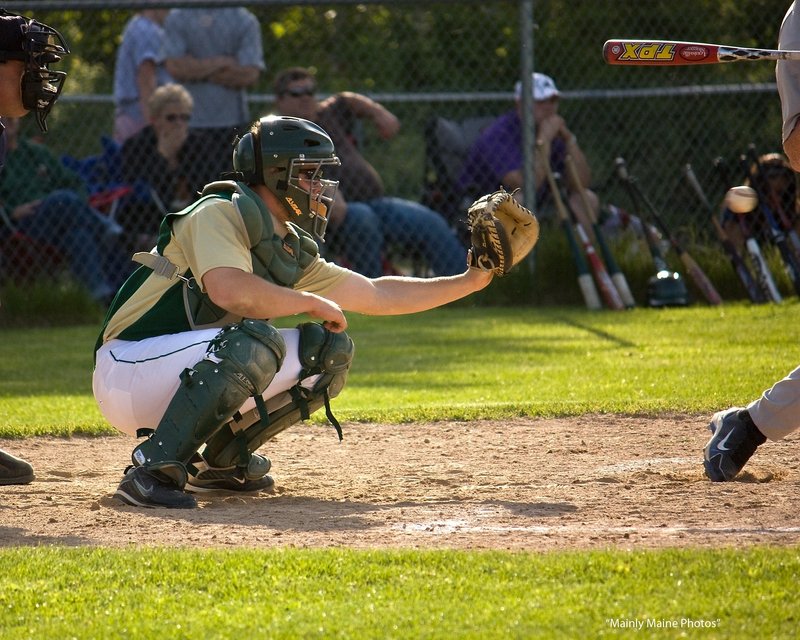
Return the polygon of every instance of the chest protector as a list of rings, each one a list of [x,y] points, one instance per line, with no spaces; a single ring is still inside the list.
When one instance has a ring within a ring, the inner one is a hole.
[[[241,217],[247,234],[254,274],[279,286],[292,287],[301,277],[306,269],[315,262],[319,254],[318,246],[310,234],[291,223],[287,223],[288,232],[283,238],[275,233],[272,217],[260,198],[244,184],[231,181],[218,181],[206,185],[199,200],[181,211],[167,214],[163,223],[170,227],[176,219],[192,212],[201,204],[216,197],[229,200]],[[180,277],[183,281],[183,298],[188,321],[192,329],[202,329],[222,326],[241,320],[214,304],[195,280],[190,271],[182,276],[178,276],[176,267],[163,256],[162,235],[157,248],[159,254],[141,253],[134,254],[134,260],[148,266],[158,274],[170,278]]]

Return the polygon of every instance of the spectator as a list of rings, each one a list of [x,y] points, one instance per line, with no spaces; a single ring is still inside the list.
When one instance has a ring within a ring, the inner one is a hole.
[[[510,191],[523,188],[523,155],[522,144],[523,136],[521,115],[522,103],[522,82],[517,82],[515,88],[515,106],[484,129],[472,146],[462,171],[460,186],[470,196],[495,190],[501,185]],[[565,176],[565,158],[569,154],[574,161],[581,184],[576,186],[567,181],[568,204],[580,219],[587,232],[591,230],[590,218],[585,210],[579,188],[585,191],[596,218],[598,214],[598,197],[590,189],[591,173],[588,163],[575,135],[559,112],[560,93],[551,77],[540,73],[534,73],[532,78],[534,126],[538,144],[542,145],[549,159],[552,170]],[[537,213],[549,192],[544,169],[536,153],[534,163]]]
[[[90,293],[95,300],[107,304],[115,292],[124,269],[124,259],[117,243],[121,229],[109,219],[95,211],[88,204],[84,192],[84,184],[79,176],[65,168],[48,148],[19,136],[20,122],[19,118],[2,118],[6,133],[7,153],[5,168],[0,175],[0,203],[16,228],[35,240],[53,246],[66,256],[74,276]]]
[[[377,171],[362,155],[355,140],[354,125],[359,118],[371,121],[382,138],[387,140],[395,136],[400,127],[399,120],[383,106],[367,97],[353,92],[339,93],[320,102],[315,98],[316,81],[309,69],[294,67],[280,72],[274,82],[277,109],[280,114],[303,118],[321,125],[332,139],[342,163],[338,174],[340,185],[329,223],[330,244],[338,248],[354,270],[368,277],[379,277],[383,272],[382,255],[387,244],[410,245],[421,254],[434,275],[452,275],[463,271],[464,249],[442,216],[419,203],[385,195],[384,185]]]
[[[246,90],[255,85],[265,67],[260,26],[255,16],[244,8],[198,8],[171,10],[165,22],[165,44],[166,68],[176,81],[184,85],[193,97],[194,105],[191,127],[199,133],[205,145],[204,157],[209,164],[208,174],[215,176],[227,169],[232,150],[232,143],[237,133],[246,131],[250,121]]]
[[[169,9],[148,9],[136,13],[125,26],[117,53],[115,68],[113,97],[115,105],[114,138],[120,144],[146,126],[149,120],[148,101],[156,87],[168,83],[171,79],[163,64],[163,24]]]
[[[192,97],[184,87],[171,82],[155,90],[149,101],[150,124],[125,142],[122,148],[122,169],[125,180],[134,185],[147,187],[148,192],[142,199],[135,196],[129,199],[118,215],[118,219],[124,228],[134,251],[148,250],[154,246],[161,218],[169,211],[178,211],[195,199],[196,193],[212,177],[205,175],[201,143],[197,134],[188,128],[193,106]]]

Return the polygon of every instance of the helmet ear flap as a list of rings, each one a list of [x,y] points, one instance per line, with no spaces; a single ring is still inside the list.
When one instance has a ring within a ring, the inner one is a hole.
[[[254,132],[248,132],[237,141],[233,153],[233,165],[234,171],[242,173],[243,181],[249,183],[263,183],[263,174],[261,169],[260,146],[254,138]]]

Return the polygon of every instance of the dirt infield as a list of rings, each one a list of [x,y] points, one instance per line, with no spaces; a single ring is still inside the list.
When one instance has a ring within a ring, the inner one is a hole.
[[[356,547],[499,549],[637,548],[799,543],[800,523],[795,501],[800,489],[800,437],[762,446],[737,482],[710,484],[702,474],[701,451],[707,438],[707,416],[625,417],[602,415],[573,419],[395,425],[345,424],[345,441],[339,445],[330,426],[297,426],[262,448],[273,461],[274,492],[245,496],[203,494],[197,511],[139,510],[111,499],[135,441],[127,437],[0,441],[0,445],[34,463],[38,478],[29,486],[0,487],[0,545],[128,546],[137,545],[208,547]]]

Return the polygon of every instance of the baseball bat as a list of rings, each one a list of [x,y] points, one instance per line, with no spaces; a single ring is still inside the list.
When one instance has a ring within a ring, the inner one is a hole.
[[[541,144],[537,144],[539,159],[543,164],[546,177],[555,205],[557,215],[567,240],[574,263],[578,274],[577,278],[579,287],[588,310],[598,310],[602,308],[602,304],[587,264],[578,245],[575,234],[559,192],[552,170],[549,163],[549,159],[545,153]]]
[[[695,284],[710,304],[715,305],[721,305],[723,300],[705,273],[696,261],[671,232],[657,209],[640,189],[636,181],[631,181],[631,186],[637,193],[661,231],[668,239],[673,249],[677,254]]]
[[[731,214],[739,221],[739,225],[745,240],[745,248],[752,265],[758,283],[760,288],[768,300],[778,303],[782,303],[782,297],[775,283],[767,262],[764,257],[757,239],[749,222],[750,218],[743,215]],[[714,166],[723,186],[726,191],[733,185],[730,171],[723,157],[719,157],[714,160]]]
[[[671,271],[668,266],[659,246],[658,241],[654,236],[649,224],[643,218],[642,223],[643,233],[655,267],[658,272],[667,271]],[[632,188],[632,178],[628,172],[626,162],[621,156],[615,159],[615,165],[618,176],[627,190],[632,203],[635,210],[640,211],[641,210],[639,194]]]
[[[780,50],[741,47],[686,41],[626,39],[613,39],[605,42],[602,55],[605,62],[611,65],[650,66],[676,66],[746,61],[768,60],[772,61],[783,60],[800,60],[800,51]]]
[[[560,174],[553,174],[560,200],[571,220],[577,239],[582,247],[596,284],[597,289],[606,305],[613,310],[623,310],[625,306],[608,272],[596,252],[586,231],[569,204]]]
[[[800,295],[800,264],[795,253],[787,241],[787,237],[764,198],[763,188],[757,184],[759,180],[753,180],[752,167],[746,154],[741,154],[740,159],[740,164],[745,177],[757,192],[759,200],[759,208],[766,221],[770,239],[777,247],[796,294]]]
[[[699,182],[691,165],[687,163],[684,168],[684,175],[699,201],[706,207],[718,239],[729,260],[734,271],[741,282],[750,300],[755,303],[763,303],[767,301],[766,297],[744,260],[729,237],[718,219],[713,206]]]
[[[636,182],[628,175],[628,183],[631,189],[645,205],[653,219],[666,237],[684,265],[690,277],[709,303],[713,305],[722,305],[722,299],[705,273],[700,266],[670,231],[659,212],[649,199],[643,193]]]
[[[565,159],[565,165],[571,181],[580,195],[583,206],[590,221],[599,248],[611,279],[625,307],[630,308],[635,307],[635,302],[625,277],[616,262],[608,245],[601,227],[598,223],[596,216],[585,189],[582,188],[572,156],[568,154]]]
[[[792,223],[792,221],[784,209],[780,196],[771,185],[768,180],[762,163],[753,143],[748,145],[747,154],[748,157],[755,167],[762,195],[766,198],[772,210],[777,216],[777,220],[786,234],[791,247],[794,251],[796,257],[800,256],[800,239]],[[760,190],[753,185],[758,194]]]

